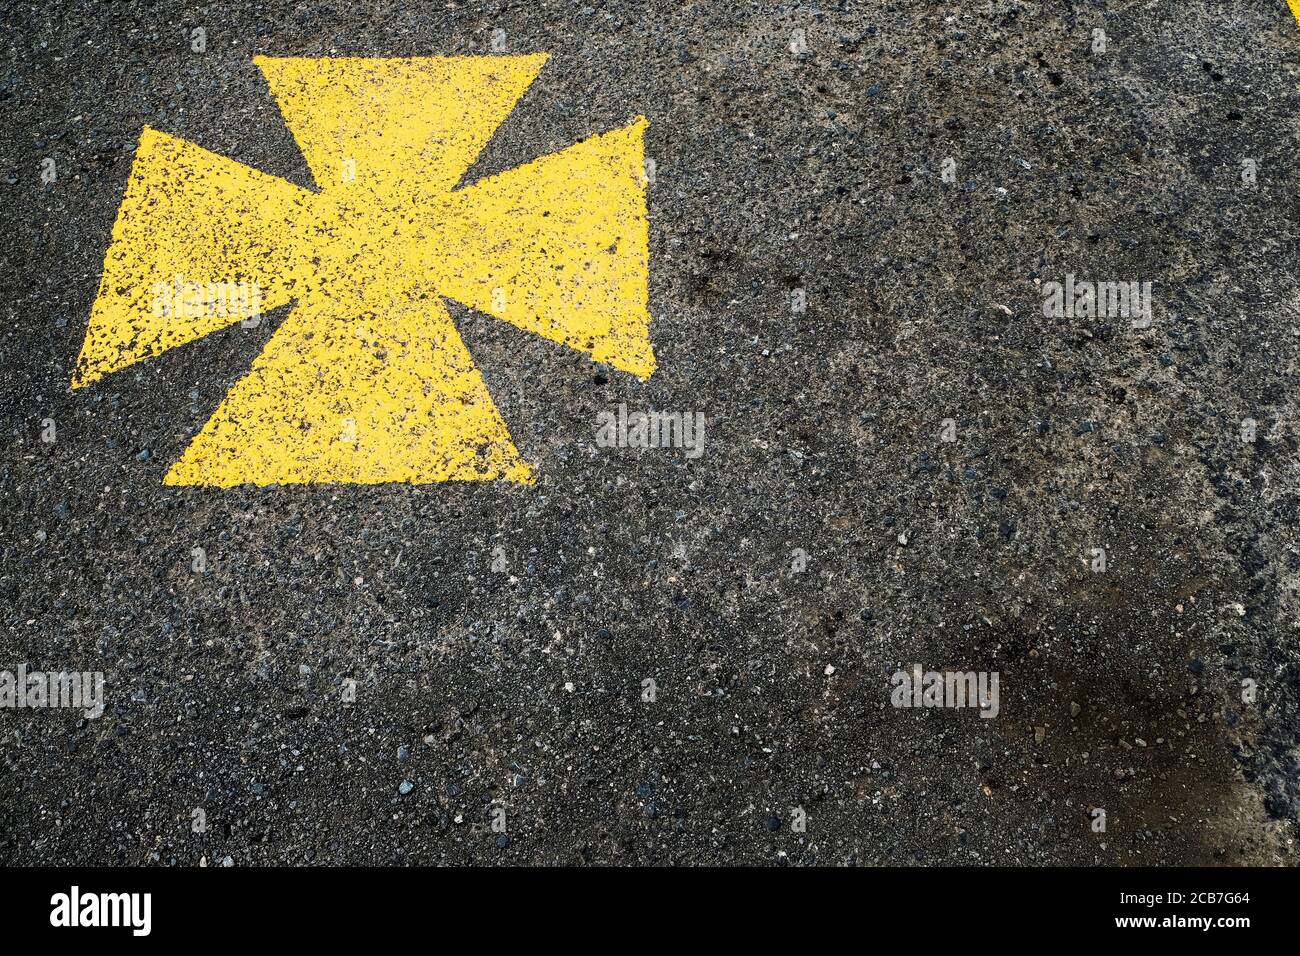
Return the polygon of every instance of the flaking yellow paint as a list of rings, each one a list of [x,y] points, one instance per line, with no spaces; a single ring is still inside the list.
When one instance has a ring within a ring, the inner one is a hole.
[[[648,315],[648,234],[643,171],[644,119],[461,189],[454,188],[547,60],[539,55],[408,59],[256,59],[319,187],[308,191],[153,129],[144,130],[106,257],[104,273],[73,382],[74,388],[222,328],[239,316],[159,315],[152,289],[179,276],[188,281],[257,283],[265,310],[295,302],[292,312],[165,478],[166,484],[219,486],[333,482],[368,483],[532,478],[442,300],[447,297],[645,379],[655,370]]]

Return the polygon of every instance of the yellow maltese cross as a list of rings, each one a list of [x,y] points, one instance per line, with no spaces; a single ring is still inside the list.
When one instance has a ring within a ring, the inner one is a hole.
[[[442,300],[446,297],[644,379],[655,370],[648,316],[648,235],[644,167],[645,118],[466,187],[454,188],[546,62],[546,55],[399,59],[339,58],[255,58],[302,152],[318,189],[312,192],[146,126],[115,226],[72,385],[76,388],[239,321],[246,313],[214,304],[201,290],[253,288],[264,310],[297,303],[165,478],[164,484],[222,487],[298,483],[425,483],[452,480],[533,480]]]

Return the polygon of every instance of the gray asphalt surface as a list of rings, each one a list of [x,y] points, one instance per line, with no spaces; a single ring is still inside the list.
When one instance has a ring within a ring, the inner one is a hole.
[[[0,862],[213,865],[376,863],[1293,864],[1300,811],[1297,484],[1300,29],[1283,0],[779,4],[270,3],[3,4],[3,284],[0,486],[0,669],[102,670],[106,712],[0,709]],[[459,306],[452,313],[538,483],[204,489],[163,487],[162,478],[274,330],[233,327],[74,392],[68,388],[137,140],[145,123],[304,186],[312,181],[251,57],[484,55],[498,27],[510,53],[550,52],[551,60],[470,173],[489,176],[644,115],[649,117],[650,305],[659,370],[646,384]],[[707,419],[705,454],[596,448],[596,415],[624,402],[634,409],[701,410]],[[1000,714],[890,706],[890,674],[910,666],[1000,673]],[[1040,285],[1066,276],[1153,283],[1154,321],[1043,317]],[[207,52],[191,52],[189,30],[206,29]],[[1092,548],[1107,549],[1106,572],[1090,569]],[[41,182],[43,158],[56,159],[57,182]]]

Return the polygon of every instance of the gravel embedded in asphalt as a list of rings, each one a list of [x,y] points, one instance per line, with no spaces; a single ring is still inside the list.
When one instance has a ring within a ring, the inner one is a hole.
[[[1300,358],[1299,27],[1282,0],[1230,4],[1050,2],[771,4],[303,4],[274,1],[200,7],[132,2],[6,5],[4,302],[0,546],[1,670],[103,672],[105,712],[0,708],[0,862],[194,865],[456,863],[1293,864],[1300,811],[1296,369]],[[647,116],[651,332],[659,369],[646,382],[453,303],[448,308],[537,483],[176,488],[161,480],[291,310],[256,328],[230,327],[74,391],[69,388],[137,143],[146,124],[304,187],[313,181],[252,57],[491,55],[497,28],[506,54],[549,52],[550,60],[465,179],[487,177]],[[703,414],[704,451],[599,447],[598,416],[622,406]],[[894,674],[921,671],[998,673],[999,711],[893,706]],[[1150,282],[1152,318],[1044,315],[1049,282]]]

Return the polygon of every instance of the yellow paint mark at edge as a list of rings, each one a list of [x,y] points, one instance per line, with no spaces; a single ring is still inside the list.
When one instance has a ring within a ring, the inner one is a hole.
[[[1292,13],[1296,18],[1298,23],[1300,23],[1300,0],[1287,0]]]

